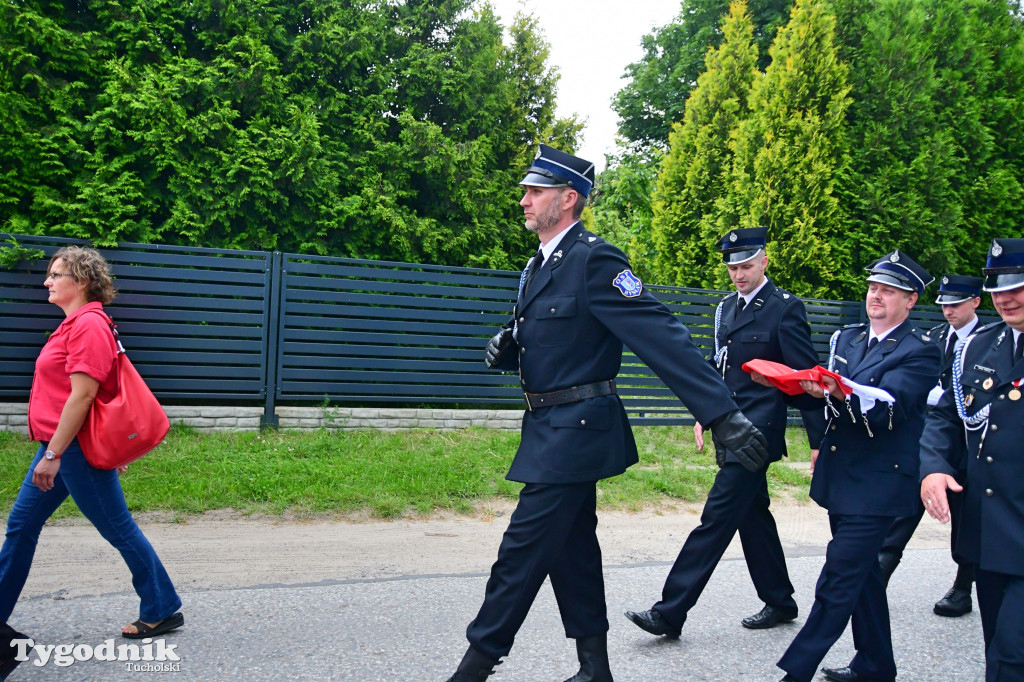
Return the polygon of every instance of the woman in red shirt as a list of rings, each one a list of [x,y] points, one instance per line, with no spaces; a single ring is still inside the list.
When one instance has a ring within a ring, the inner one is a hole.
[[[113,471],[93,468],[85,459],[76,437],[99,390],[109,394],[116,392],[115,360],[117,349],[105,316],[88,312],[99,311],[116,296],[106,260],[95,249],[73,246],[59,249],[50,260],[46,282],[50,302],[64,310],[65,319],[50,336],[37,359],[29,402],[28,417],[30,437],[41,444],[24,480],[8,520],[6,539],[0,552],[0,620],[7,621],[26,581],[43,524],[69,495],[106,540],[119,551],[129,567],[140,602],[140,619],[122,628],[122,636],[135,639],[150,637],[181,627],[185,619],[177,611],[182,604],[162,563],[128,511],[118,476],[128,467]]]

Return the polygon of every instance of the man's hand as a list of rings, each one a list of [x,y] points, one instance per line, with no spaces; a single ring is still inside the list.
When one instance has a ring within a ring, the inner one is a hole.
[[[699,422],[695,422],[693,429],[694,437],[698,452],[702,452],[705,443],[703,435],[704,430]]]
[[[774,387],[774,385],[762,374],[758,372],[751,372],[750,377],[754,382],[767,387]]]
[[[819,449],[812,449],[811,452],[810,469],[810,473],[813,474],[819,453]]]
[[[950,522],[950,517],[947,493],[947,489],[956,492],[960,492],[964,489],[953,477],[943,473],[933,473],[923,478],[921,486],[921,498],[925,508],[932,517],[942,523]]]
[[[738,409],[719,417],[709,425],[712,431],[712,435],[714,443],[732,452],[739,462],[750,471],[757,471],[766,465],[768,459],[766,438]]]
[[[485,363],[487,367],[492,369],[499,365],[503,360],[509,348],[514,344],[513,333],[512,329],[503,328],[500,332],[490,339],[485,350]]]

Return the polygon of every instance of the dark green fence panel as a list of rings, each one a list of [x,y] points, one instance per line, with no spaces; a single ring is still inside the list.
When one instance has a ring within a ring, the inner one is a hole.
[[[162,402],[223,400],[258,401],[265,399],[267,382],[268,306],[271,273],[269,253],[150,245],[121,244],[117,249],[99,249],[110,265],[119,294],[107,310],[117,326],[118,332],[131,360]],[[61,321],[64,313],[48,301],[43,282],[49,257],[61,246],[79,241],[18,235],[17,240],[23,246],[44,251],[47,258],[23,263],[13,270],[0,270],[0,314],[5,322],[0,338],[0,351],[11,361],[0,363],[0,399],[27,399],[35,359],[49,334]],[[0,234],[0,241],[11,236]]]
[[[482,350],[487,339],[510,317],[519,273],[283,254],[283,301],[277,326],[280,352],[276,397],[282,401],[329,401],[352,404],[382,403],[495,405],[516,406],[523,404],[516,377],[486,369]]]
[[[100,249],[110,262],[121,294],[109,308],[130,356],[159,398],[166,403],[216,401],[263,402],[267,424],[276,423],[274,411],[277,401],[297,403],[444,405],[520,407],[523,403],[517,375],[487,370],[482,361],[484,344],[510,316],[519,280],[518,272],[257,252],[123,244],[115,249]],[[0,353],[0,400],[27,400],[35,359],[48,334],[60,321],[62,312],[47,301],[43,281],[47,260],[37,260],[0,272]],[[680,402],[652,371],[626,347],[618,380],[620,394],[634,424],[675,424],[693,422]],[[650,289],[689,327],[695,343],[711,355],[715,307],[727,292],[650,285]],[[832,333],[843,325],[866,321],[863,301],[805,300],[814,345],[824,365]],[[916,306],[911,318],[925,329],[945,322],[937,305]],[[75,241],[18,235],[19,244],[49,253]]]

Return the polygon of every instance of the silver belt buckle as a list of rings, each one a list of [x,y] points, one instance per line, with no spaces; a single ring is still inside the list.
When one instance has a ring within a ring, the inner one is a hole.
[[[530,400],[529,395],[525,392],[524,392],[523,396],[527,407],[528,411],[532,412],[534,409],[530,402]]]

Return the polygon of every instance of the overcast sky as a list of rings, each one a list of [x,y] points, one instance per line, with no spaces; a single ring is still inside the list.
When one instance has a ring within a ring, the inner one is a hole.
[[[557,100],[557,116],[565,117],[575,113],[587,121],[582,143],[577,155],[595,162],[599,171],[604,169],[604,155],[613,151],[618,118],[611,104],[612,99],[625,83],[622,77],[628,64],[639,60],[643,55],[641,37],[674,19],[680,10],[681,0],[490,0],[505,27],[509,26],[517,10],[522,6],[525,13],[535,16],[551,49],[549,64],[557,67],[561,75]]]

